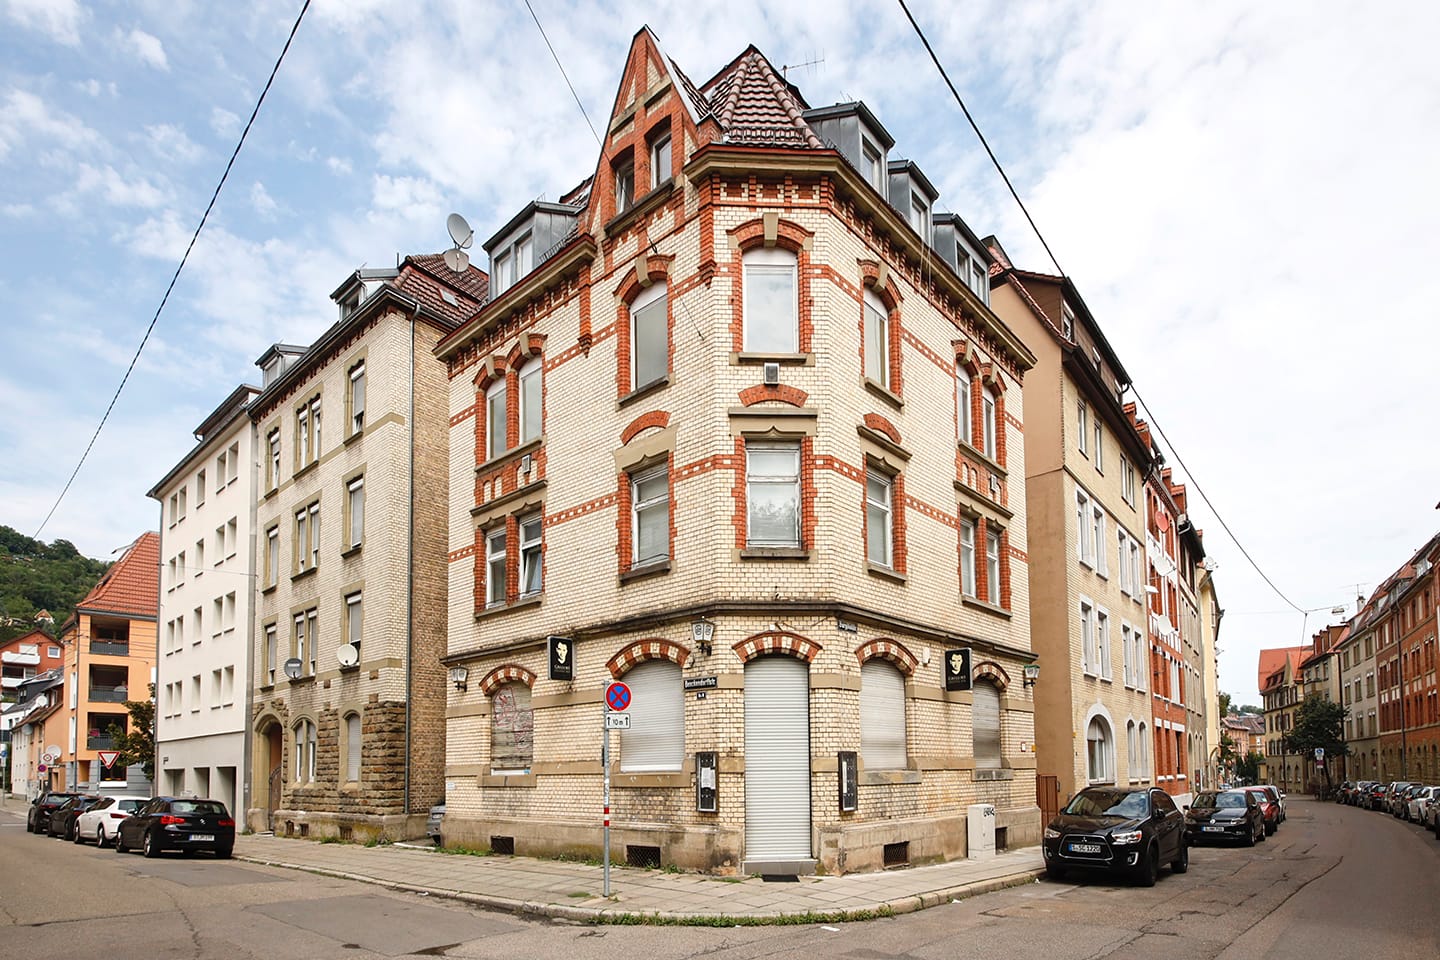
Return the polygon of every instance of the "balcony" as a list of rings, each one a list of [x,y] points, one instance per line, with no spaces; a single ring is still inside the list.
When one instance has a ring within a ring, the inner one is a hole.
[[[3,683],[3,689],[8,690],[18,688],[28,678],[21,677],[4,676],[0,683]]]
[[[113,738],[107,735],[89,735],[86,739],[86,745],[87,749],[97,750],[109,750],[114,748],[114,743]]]
[[[38,666],[40,663],[40,657],[38,652],[32,653],[27,652],[5,651],[0,654],[0,662],[7,664],[15,664],[29,666]]]
[[[91,702],[124,703],[128,698],[128,687],[124,686],[112,687],[91,685],[89,692],[89,698]]]
[[[95,654],[114,655],[123,656],[128,655],[129,649],[128,641],[92,640],[89,647],[90,653]]]

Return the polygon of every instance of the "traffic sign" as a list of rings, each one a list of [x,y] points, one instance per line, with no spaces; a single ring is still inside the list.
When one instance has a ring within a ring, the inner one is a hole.
[[[1314,750],[1314,754],[1316,761],[1323,761],[1325,756],[1325,751],[1323,747],[1316,747]]]
[[[605,716],[606,729],[614,729],[627,730],[631,728],[631,717],[629,713],[625,713],[607,712]]]
[[[628,708],[631,703],[631,691],[625,683],[616,681],[610,684],[606,691],[606,703],[609,710],[614,711],[622,711]]]
[[[37,773],[43,773],[47,772],[47,764],[43,763],[37,765]]]
[[[97,751],[97,755],[103,767],[107,769],[114,766],[120,755],[118,751]]]

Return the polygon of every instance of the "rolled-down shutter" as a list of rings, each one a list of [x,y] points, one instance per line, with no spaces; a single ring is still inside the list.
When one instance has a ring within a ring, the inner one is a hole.
[[[745,669],[745,796],[746,800],[745,857],[748,862],[806,859],[811,857],[810,819],[809,712],[808,664],[785,656],[767,656],[749,662]]]
[[[631,717],[631,727],[621,733],[621,771],[629,772],[679,771],[684,762],[684,696],[680,666],[672,662],[656,660],[642,663],[630,670],[623,678],[633,694],[628,712]]]
[[[975,684],[972,690],[972,714],[974,757],[976,768],[999,768],[1001,764],[1001,741],[1000,728],[1001,716],[999,691],[994,685],[982,681]]]
[[[904,676],[894,665],[884,660],[872,659],[862,664],[860,697],[861,747],[864,768],[868,770],[903,769],[907,766]]]

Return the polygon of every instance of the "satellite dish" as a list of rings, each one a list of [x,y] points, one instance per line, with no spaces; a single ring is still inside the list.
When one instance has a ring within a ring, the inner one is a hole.
[[[47,758],[47,762],[55,762],[60,759],[62,752],[59,746],[50,745],[44,750],[43,758]]]
[[[341,667],[353,667],[359,664],[359,653],[357,647],[351,643],[347,643],[338,647],[336,651],[336,657]]]
[[[302,675],[303,662],[298,658],[289,658],[284,663],[283,670],[287,678],[292,680],[297,679]]]
[[[444,262],[451,271],[457,273],[462,273],[468,269],[469,263],[469,258],[462,248],[453,248],[445,251],[443,255]]]
[[[467,249],[473,244],[473,230],[463,216],[458,213],[451,213],[447,219],[447,228],[451,237],[457,248],[461,250]]]

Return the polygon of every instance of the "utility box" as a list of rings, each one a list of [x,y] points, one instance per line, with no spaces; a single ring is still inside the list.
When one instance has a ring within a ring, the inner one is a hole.
[[[967,841],[968,859],[985,859],[994,857],[996,853],[995,842],[995,806],[991,804],[974,804],[967,807]]]

